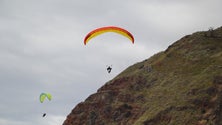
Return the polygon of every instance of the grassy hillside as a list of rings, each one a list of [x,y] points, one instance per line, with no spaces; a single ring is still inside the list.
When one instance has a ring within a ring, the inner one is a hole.
[[[222,43],[222,28],[217,29],[204,32],[198,32],[184,37],[177,41],[162,52],[155,54],[150,58],[129,67],[112,80],[108,82],[98,90],[98,92],[87,98],[85,102],[83,102],[76,106],[67,118],[63,125],[217,125],[222,124]]]

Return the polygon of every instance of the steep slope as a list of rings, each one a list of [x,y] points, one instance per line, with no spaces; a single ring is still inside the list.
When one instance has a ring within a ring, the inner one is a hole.
[[[108,82],[97,91],[97,93],[90,95],[85,101],[78,104],[67,117],[63,124],[64,125],[218,125],[222,124],[222,27],[215,30],[211,30],[204,32],[198,32],[184,37],[168,47],[168,49],[155,55],[148,59],[129,67],[115,78]]]

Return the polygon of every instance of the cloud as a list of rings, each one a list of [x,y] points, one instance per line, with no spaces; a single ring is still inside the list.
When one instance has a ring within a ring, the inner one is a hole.
[[[29,125],[31,124],[26,122],[20,121],[16,121],[18,120],[14,121],[12,120],[0,119],[0,124],[5,125]]]

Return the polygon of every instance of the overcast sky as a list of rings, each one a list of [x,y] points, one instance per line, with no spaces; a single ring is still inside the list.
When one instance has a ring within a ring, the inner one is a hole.
[[[216,28],[222,26],[222,0],[184,0],[181,2],[177,0],[0,0],[0,101],[0,125],[61,125],[66,117],[77,104],[84,100],[90,95],[96,92],[100,87],[113,78],[129,66],[137,62],[143,61],[158,52],[163,51],[170,45],[182,37],[197,31],[207,30],[211,27]],[[111,25],[121,27],[126,29],[134,35],[135,43],[133,44],[126,38],[120,35],[113,33],[108,33],[97,37],[93,39],[85,46],[83,40],[87,33],[96,28]],[[43,92],[51,93],[53,97],[51,101],[46,100],[43,104],[39,102],[39,95]],[[109,64],[114,68],[110,74],[107,73],[106,68]],[[46,117],[42,117],[43,112],[47,113]]]

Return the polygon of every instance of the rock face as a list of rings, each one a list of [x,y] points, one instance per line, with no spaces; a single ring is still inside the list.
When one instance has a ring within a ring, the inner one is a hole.
[[[211,30],[204,32],[197,32],[193,34],[185,36],[167,48],[168,49],[155,55],[148,59],[131,66],[121,73],[115,78],[108,82],[97,91],[97,93],[90,95],[85,101],[78,104],[67,117],[63,124],[64,125],[222,125],[222,27],[215,30]]]

